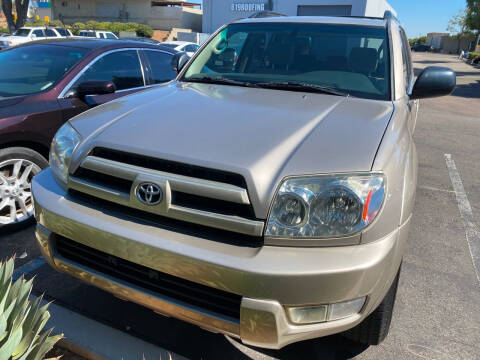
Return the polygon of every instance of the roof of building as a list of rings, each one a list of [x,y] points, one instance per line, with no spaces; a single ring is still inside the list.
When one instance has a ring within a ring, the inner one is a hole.
[[[361,25],[368,26],[375,26],[382,27],[386,25],[386,19],[379,18],[345,17],[302,16],[281,16],[277,17],[249,18],[234,21],[234,23],[283,23],[287,22],[294,23],[311,23],[334,24]]]

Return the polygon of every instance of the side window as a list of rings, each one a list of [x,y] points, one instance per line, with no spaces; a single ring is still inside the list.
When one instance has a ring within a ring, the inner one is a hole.
[[[403,70],[406,89],[408,92],[408,88],[410,84],[411,79],[413,75],[411,55],[410,51],[410,47],[405,33],[403,29],[400,30],[400,35],[402,43],[402,48]]]
[[[43,30],[35,30],[34,29],[33,34],[37,36],[35,37],[43,37],[45,36]]]
[[[104,38],[105,38],[103,33],[99,33],[99,38],[103,39]]]
[[[111,53],[102,57],[86,70],[83,75],[79,78],[74,86],[74,88],[83,82],[90,81],[112,81],[116,86],[117,90],[122,90],[136,88],[144,86],[144,82],[137,51],[133,50],[125,50]]]
[[[46,29],[45,31],[45,35],[48,37],[57,37],[56,33],[52,30],[50,29]]]
[[[173,70],[171,64],[172,59],[172,55],[165,53],[157,51],[144,51],[147,59],[150,65],[151,73],[153,84],[157,84],[169,81],[175,78],[177,74]]]
[[[109,33],[106,33],[106,38],[109,39],[116,39],[116,38],[113,34]]]

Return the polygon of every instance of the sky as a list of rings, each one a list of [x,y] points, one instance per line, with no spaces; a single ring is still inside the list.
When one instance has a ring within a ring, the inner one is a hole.
[[[466,5],[466,0],[388,0],[391,5],[398,13],[398,17],[405,29],[409,38],[417,37],[421,35],[425,35],[430,32],[445,32],[451,17],[457,14],[460,9],[465,9]]]
[[[466,0],[387,0],[397,12],[400,20],[404,26],[409,38],[417,37],[421,35],[425,35],[430,32],[445,32],[450,18],[466,7]],[[202,3],[202,0],[192,1]]]

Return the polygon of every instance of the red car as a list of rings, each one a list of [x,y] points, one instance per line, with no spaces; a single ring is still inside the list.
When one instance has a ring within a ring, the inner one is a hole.
[[[113,40],[67,39],[36,42],[0,51],[0,228],[7,229],[24,224],[32,219],[33,209],[30,186],[31,179],[42,169],[48,166],[48,156],[50,143],[58,128],[65,122],[74,116],[92,107],[172,79],[177,75],[171,67],[172,57],[178,52],[166,47],[140,42]]]

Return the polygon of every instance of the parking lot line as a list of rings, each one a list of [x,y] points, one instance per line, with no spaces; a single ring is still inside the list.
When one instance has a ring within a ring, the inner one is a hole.
[[[42,258],[38,258],[30,261],[26,263],[20,267],[14,270],[13,277],[12,275],[13,280],[14,280],[18,279],[21,275],[25,275],[37,269],[46,263],[46,261]]]
[[[456,197],[460,213],[465,227],[466,237],[478,283],[480,284],[480,233],[476,225],[471,206],[464,188],[461,178],[451,154],[445,154],[446,164]]]

